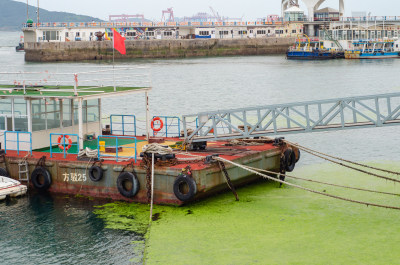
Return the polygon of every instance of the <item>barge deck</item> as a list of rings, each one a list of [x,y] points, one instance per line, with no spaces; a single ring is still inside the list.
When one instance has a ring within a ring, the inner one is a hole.
[[[282,141],[275,142],[271,139],[261,138],[234,144],[227,141],[188,141],[188,131],[203,130],[204,123],[201,118],[190,121],[190,128],[177,117],[161,116],[150,118],[148,94],[152,88],[141,84],[125,86],[125,76],[132,75],[128,67],[73,74],[74,85],[66,84],[64,74],[51,74],[47,72],[27,73],[15,73],[14,85],[1,85],[0,110],[4,112],[10,109],[11,113],[0,116],[0,141],[4,149],[0,151],[0,168],[14,179],[21,181],[21,171],[26,172],[30,187],[40,191],[97,197],[146,203],[150,201],[150,192],[154,191],[154,203],[179,205],[212,195],[223,190],[227,190],[231,183],[235,186],[241,185],[260,179],[256,176],[232,165],[226,165],[226,172],[220,163],[211,158],[216,155],[241,164],[277,172],[293,170],[300,154]],[[145,131],[140,132],[136,130],[136,116],[132,115],[111,115],[109,128],[105,127],[102,118],[102,99],[112,97],[125,97],[134,93],[144,93],[146,110]],[[149,164],[150,153],[143,149],[154,144],[154,139],[167,154],[157,151],[154,171]],[[24,80],[18,80],[22,75],[29,80],[29,84]],[[62,76],[62,80],[52,80],[58,75]],[[215,132],[226,130],[217,126]],[[113,120],[118,116],[120,123]]]

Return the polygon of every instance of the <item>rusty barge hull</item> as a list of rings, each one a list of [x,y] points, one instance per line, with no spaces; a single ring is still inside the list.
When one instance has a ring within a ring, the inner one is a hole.
[[[60,154],[53,155],[52,159],[48,153],[38,152],[33,152],[32,156],[24,158],[24,155],[9,151],[0,163],[0,167],[6,169],[12,178],[19,180],[19,163],[26,158],[28,164],[30,177],[37,166],[41,157],[46,156],[44,166],[49,172],[51,176],[51,184],[48,190],[51,193],[57,193],[88,196],[99,198],[109,198],[115,200],[123,200],[133,202],[148,203],[147,171],[139,159],[136,163],[126,162],[104,161],[101,166],[104,174],[101,180],[96,182],[89,178],[89,168],[93,165],[93,161],[78,161],[76,155],[69,155],[65,158]],[[190,165],[193,178],[196,184],[197,192],[191,201],[207,197],[228,189],[225,178],[218,164],[212,163],[206,165],[202,159],[208,155],[217,154],[224,158],[242,164],[279,173],[282,149],[271,144],[265,144],[254,146],[224,146],[225,142],[214,142],[208,150],[187,153],[179,152],[176,156],[179,162],[175,165],[162,165],[156,164],[154,172],[154,204],[160,204],[181,205],[185,203],[179,200],[174,193],[173,186],[174,182],[183,169]],[[122,171],[134,173],[139,182],[139,190],[133,198],[123,197],[117,187],[117,180]],[[258,177],[247,171],[231,165],[226,165],[227,171],[232,182],[236,187],[258,180]],[[34,188],[31,182],[29,188]]]

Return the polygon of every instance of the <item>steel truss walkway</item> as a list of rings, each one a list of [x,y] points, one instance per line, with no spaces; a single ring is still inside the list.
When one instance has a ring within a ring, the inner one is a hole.
[[[390,126],[395,125],[400,125],[400,93],[393,93],[358,97],[354,97],[276,105],[217,111],[200,113],[195,115],[187,115],[183,116],[183,128],[186,143],[194,142],[237,139],[242,138],[316,132],[361,128]]]

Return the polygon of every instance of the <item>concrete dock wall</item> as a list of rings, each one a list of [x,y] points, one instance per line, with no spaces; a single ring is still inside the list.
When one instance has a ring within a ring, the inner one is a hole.
[[[127,55],[121,55],[115,51],[115,59],[142,58],[181,58],[203,56],[221,56],[281,54],[285,53],[289,46],[294,44],[296,38],[264,38],[262,39],[225,39],[163,40],[140,40],[126,41]],[[107,60],[112,59],[112,41],[90,42],[76,42],[51,42],[25,43],[25,60],[35,62],[68,61],[97,60]]]

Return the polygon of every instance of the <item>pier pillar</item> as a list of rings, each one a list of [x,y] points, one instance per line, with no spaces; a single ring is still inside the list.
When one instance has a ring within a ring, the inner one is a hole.
[[[81,98],[79,98],[78,105],[78,116],[79,130],[78,134],[79,138],[79,146],[82,150],[83,148],[83,99]]]
[[[27,116],[28,132],[32,132],[32,106],[31,99],[27,99],[26,103],[27,105]]]
[[[149,141],[150,135],[150,115],[149,98],[147,90],[145,93],[146,110],[146,135],[147,141]]]
[[[314,37],[315,35],[314,25],[312,24],[310,24],[306,27],[308,27],[307,30],[308,34],[306,34],[310,37]]]

